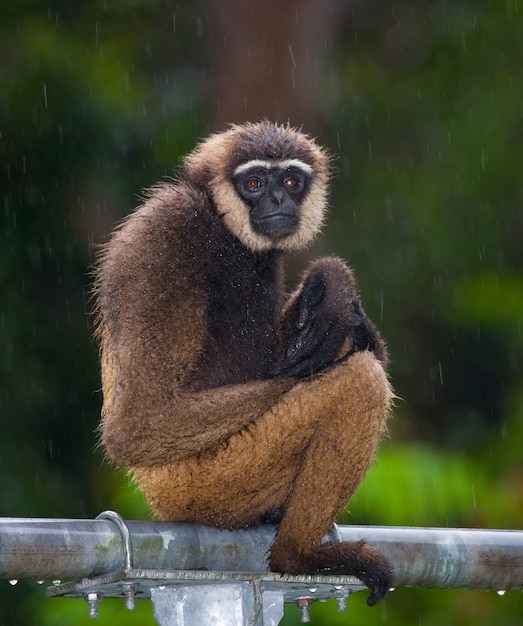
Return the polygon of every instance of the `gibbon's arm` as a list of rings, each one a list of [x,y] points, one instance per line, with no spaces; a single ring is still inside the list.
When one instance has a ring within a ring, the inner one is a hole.
[[[101,342],[102,377],[104,396],[101,436],[110,458],[119,463],[131,465],[155,465],[197,454],[219,446],[271,407],[284,392],[297,383],[293,380],[261,380],[200,391],[192,385],[197,364],[204,350],[207,337],[207,298],[203,273],[206,261],[212,262],[212,245],[204,229],[206,197],[190,188],[184,188],[180,195],[180,186],[162,186],[149,199],[142,208],[125,220],[101,255],[97,273],[96,288],[98,304],[98,332]],[[194,196],[194,206],[187,206],[187,197]],[[186,206],[179,206],[182,198]]]
[[[117,463],[133,466],[153,466],[182,459],[215,449],[222,445],[233,435],[245,428],[276,403],[280,396],[295,385],[297,381],[288,379],[253,381],[238,385],[231,385],[203,391],[186,393],[169,387],[169,383],[158,381],[122,380],[117,389],[110,392],[105,405],[101,424],[102,441],[110,458]]]

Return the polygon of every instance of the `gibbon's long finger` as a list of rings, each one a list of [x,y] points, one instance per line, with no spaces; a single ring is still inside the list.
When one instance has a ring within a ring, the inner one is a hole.
[[[322,301],[324,290],[324,284],[317,280],[310,288],[306,287],[301,293],[291,318],[294,318],[287,333],[284,362],[289,365],[296,364],[312,354],[323,341],[336,321],[322,313]]]
[[[317,280],[313,284],[305,287],[298,299],[291,315],[290,329],[285,352],[286,356],[289,356],[308,342],[310,342],[313,326],[318,324],[316,319],[317,315],[316,311],[319,307],[324,294],[325,289],[324,284]]]
[[[288,358],[292,357],[298,350],[303,349],[309,344],[310,346],[313,335],[318,334],[318,324],[314,317],[310,317],[302,322],[300,318],[298,321],[296,327],[297,332],[289,338],[287,347],[284,355]]]
[[[310,275],[306,280],[299,298],[299,304],[300,318],[302,314],[308,315],[319,306],[324,298],[326,291],[326,284],[323,276],[320,273],[316,272]]]
[[[301,345],[278,365],[274,372],[277,377],[285,376],[301,378],[309,376],[328,367],[334,363],[346,338],[346,331],[343,327],[332,323],[324,325],[316,323],[312,325],[311,330]]]
[[[385,363],[387,361],[387,357],[384,343],[374,325],[365,314],[363,312],[357,315],[357,320],[350,327],[347,336],[352,346],[353,351],[358,352],[366,350],[373,352],[377,359]]]
[[[369,349],[371,349],[371,336],[367,327],[363,322],[352,325],[348,333],[348,337],[352,347],[353,351],[357,352]]]
[[[307,326],[306,331],[299,334],[292,343],[292,347],[288,350],[285,358],[274,368],[273,373],[274,377],[302,377],[310,375],[314,373],[309,363],[318,347],[321,343],[326,333],[318,324],[313,323]]]
[[[290,317],[292,321],[291,326],[298,334],[294,341],[298,343],[299,337],[307,333],[316,315],[317,310],[320,309],[326,290],[326,285],[320,274],[309,276],[305,283],[302,290],[297,299]]]

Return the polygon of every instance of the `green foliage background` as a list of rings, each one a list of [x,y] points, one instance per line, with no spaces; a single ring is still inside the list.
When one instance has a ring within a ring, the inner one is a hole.
[[[391,376],[399,397],[389,439],[341,522],[520,529],[523,525],[523,378],[522,374],[523,268],[523,21],[517,0],[470,0],[390,3],[378,1],[353,4],[360,18],[343,21],[330,48],[329,70],[315,96],[322,115],[319,139],[337,156],[330,224],[321,243],[324,250],[345,257],[356,270],[364,304],[387,338],[392,359]],[[96,347],[91,339],[88,287],[93,248],[136,203],[141,189],[172,173],[179,158],[207,131],[210,108],[208,61],[204,54],[199,4],[116,0],[49,1],[23,0],[0,5],[0,405],[0,516],[94,517],[102,509],[114,508],[128,518],[148,516],[142,498],[102,460],[95,434],[101,400]],[[346,614],[338,614],[330,603],[312,607],[312,624],[519,625],[523,609],[521,593],[397,589],[379,609],[367,609],[362,593],[350,599]],[[70,600],[46,600],[42,588],[28,581],[13,587],[0,583],[0,623],[51,626],[88,623],[86,606]],[[152,624],[148,602],[129,614],[119,602],[102,602],[99,624]],[[298,624],[297,608],[287,607],[284,624]]]

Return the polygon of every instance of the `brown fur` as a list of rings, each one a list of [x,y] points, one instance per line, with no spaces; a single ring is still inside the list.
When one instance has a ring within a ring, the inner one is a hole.
[[[309,379],[274,378],[270,372],[283,357],[282,338],[304,284],[283,304],[282,250],[303,246],[319,231],[325,208],[328,159],[312,140],[294,130],[265,123],[233,127],[201,144],[185,161],[180,181],[153,189],[143,206],[124,221],[100,256],[96,283],[104,397],[101,436],[109,458],[131,470],[155,513],[162,519],[195,522],[225,528],[244,528],[274,516],[282,519],[271,554],[271,569],[302,574],[331,566],[345,566],[374,588],[374,602],[381,598],[391,578],[386,562],[366,544],[341,544],[334,550],[319,546],[322,538],[357,487],[373,459],[389,413],[392,393],[381,361],[386,357],[379,335],[375,352],[363,351],[344,358]],[[275,245],[251,230],[246,210],[228,180],[237,164],[253,158],[300,159],[314,168],[315,178],[303,203],[305,215],[296,234]],[[355,290],[351,271],[337,259],[324,259],[313,264],[304,280],[315,270],[334,282],[325,299],[334,312],[342,308],[346,293]]]

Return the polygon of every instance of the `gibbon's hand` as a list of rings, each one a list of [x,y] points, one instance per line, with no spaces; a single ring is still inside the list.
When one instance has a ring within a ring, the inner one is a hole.
[[[275,368],[273,374],[277,377],[306,377],[324,369],[337,361],[347,339],[349,344],[343,358],[355,352],[367,349],[372,347],[375,330],[363,312],[359,301],[351,285],[344,281],[340,284],[327,283],[325,273],[313,270],[306,280],[302,290],[288,315],[283,333],[284,337],[285,355],[282,361]]]

